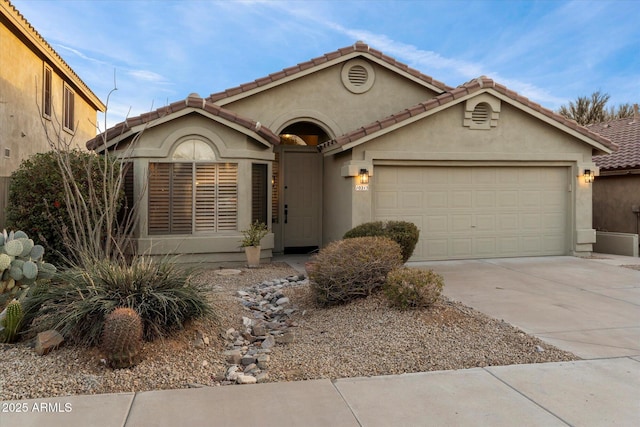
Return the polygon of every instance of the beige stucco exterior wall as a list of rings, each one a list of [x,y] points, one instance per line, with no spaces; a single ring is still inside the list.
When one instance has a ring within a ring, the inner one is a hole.
[[[274,157],[272,149],[240,132],[201,114],[186,110],[184,115],[162,124],[145,129],[128,156],[134,160],[135,199],[140,201],[140,219],[137,232],[138,252],[158,257],[168,254],[181,254],[178,261],[186,263],[209,262],[235,263],[245,261],[245,256],[240,244],[242,236],[240,230],[247,228],[251,222],[251,168],[253,163],[268,164],[268,176],[271,176],[271,162]],[[214,150],[218,162],[238,163],[238,230],[213,233],[197,233],[186,235],[148,235],[148,201],[146,192],[149,162],[171,161],[174,148],[186,139],[197,139],[207,142]],[[268,234],[261,242],[262,258],[271,258],[274,245],[273,234]],[[268,209],[268,223],[272,212]],[[272,198],[269,185],[268,199]]]
[[[373,62],[367,61],[373,68],[375,76],[375,83],[369,91],[361,94],[355,94],[346,89],[341,80],[342,63],[320,70],[287,83],[255,94],[223,106],[242,115],[259,121],[277,133],[291,123],[307,120],[320,125],[328,133],[331,138],[339,136],[356,128],[402,110],[407,107],[429,99],[435,95],[433,91],[408,79],[403,79],[397,74]]]
[[[632,212],[633,205],[640,207],[640,175],[634,174],[620,175],[600,176],[596,177],[593,186],[593,218],[594,228],[599,231],[626,233],[638,234],[639,219],[636,213]]]
[[[366,165],[374,175],[377,164],[400,165],[404,164],[423,165],[467,165],[524,166],[528,165],[545,166],[567,166],[572,176],[570,192],[569,224],[571,228],[569,233],[571,241],[566,243],[570,253],[589,253],[596,237],[592,226],[591,201],[591,184],[586,184],[578,175],[582,168],[591,166],[592,147],[540,120],[503,101],[497,126],[489,130],[473,130],[463,126],[464,110],[465,101],[379,137],[353,147],[349,159],[350,163]],[[340,218],[334,218],[325,233],[329,236],[341,235],[349,227],[372,220],[372,199],[375,189],[372,182],[368,192],[356,192],[352,177],[345,177],[341,180],[352,182],[350,194],[352,209],[336,213]]]
[[[41,109],[43,98],[42,86],[45,60],[31,49],[8,28],[2,20],[0,27],[0,176],[8,176],[17,169],[21,161],[36,153],[48,151],[49,147],[43,126],[43,119],[50,131],[58,130],[67,141],[72,141],[75,146],[84,148],[85,141],[96,136],[96,109],[85,100],[77,89],[71,86],[75,93],[75,118],[78,126],[73,134],[62,130],[63,87],[64,81],[60,72],[53,64],[48,63],[52,70],[52,120],[42,118]],[[10,157],[5,156],[5,149],[10,149]]]

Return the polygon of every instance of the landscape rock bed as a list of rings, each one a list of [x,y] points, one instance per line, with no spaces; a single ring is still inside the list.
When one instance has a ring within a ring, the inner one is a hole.
[[[344,305],[322,309],[316,307],[306,280],[273,280],[300,275],[285,263],[270,263],[253,269],[243,268],[236,274],[221,274],[219,269],[204,271],[198,279],[208,286],[218,319],[196,321],[186,325],[185,330],[169,338],[143,344],[143,361],[133,368],[114,370],[107,367],[103,356],[97,348],[85,349],[66,342],[59,348],[41,357],[34,352],[33,341],[0,346],[0,400],[16,400],[82,394],[111,393],[212,386],[242,382],[281,381],[365,376],[448,369],[460,369],[480,366],[577,360],[575,356],[547,344],[498,319],[492,319],[460,303],[443,298],[431,308],[405,312],[390,308],[383,295],[379,294]]]
[[[251,384],[268,380],[268,370],[271,359],[270,354],[276,343],[287,344],[294,342],[295,332],[290,329],[299,325],[290,318],[298,310],[291,305],[291,301],[282,291],[287,287],[308,285],[308,279],[303,275],[292,275],[285,278],[265,281],[243,290],[238,290],[236,294],[240,298],[242,306],[247,310],[247,316],[242,317],[242,329],[229,328],[225,332],[224,337],[227,343],[224,355],[229,366],[221,382],[222,386],[235,383],[242,384]]]

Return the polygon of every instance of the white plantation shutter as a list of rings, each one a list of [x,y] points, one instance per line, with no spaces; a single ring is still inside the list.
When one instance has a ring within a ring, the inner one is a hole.
[[[196,187],[195,210],[195,231],[216,231],[216,165],[214,164],[196,164]]]
[[[218,208],[217,221],[217,231],[228,230],[236,230],[237,226],[237,164],[218,164],[218,185],[217,204]]]
[[[173,166],[171,200],[172,198],[172,210],[171,233],[187,234],[192,232],[192,225],[193,187],[193,165],[188,163],[174,163]]]
[[[237,229],[237,164],[193,163],[151,163],[149,179],[149,234],[190,234],[194,232],[213,232]]]

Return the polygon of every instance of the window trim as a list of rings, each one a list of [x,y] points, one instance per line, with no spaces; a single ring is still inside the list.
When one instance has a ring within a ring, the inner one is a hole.
[[[63,129],[68,132],[72,134],[75,132],[75,92],[68,84],[64,83],[63,84]],[[69,101],[71,105],[69,105]]]
[[[42,98],[42,115],[45,119],[51,120],[52,112],[52,102],[53,98],[52,94],[53,76],[53,71],[51,67],[45,63],[43,63],[43,75]]]

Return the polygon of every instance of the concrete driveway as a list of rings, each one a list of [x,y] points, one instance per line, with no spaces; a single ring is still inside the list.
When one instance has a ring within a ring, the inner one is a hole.
[[[620,266],[620,264],[640,264],[640,258],[620,257],[603,255],[597,259],[584,259],[573,257],[541,257],[409,263],[412,267],[431,268],[445,277],[444,294],[495,318],[503,320],[559,348],[572,352],[579,357],[587,359],[634,356],[640,361],[640,271]]]

